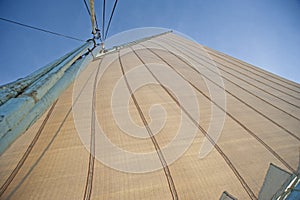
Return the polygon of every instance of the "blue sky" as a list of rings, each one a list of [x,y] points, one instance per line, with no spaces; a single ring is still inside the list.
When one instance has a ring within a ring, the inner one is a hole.
[[[109,36],[129,29],[143,27],[163,27],[182,32],[202,44],[230,55],[289,79],[300,83],[300,0],[186,0],[182,1],[176,0],[119,0],[115,15],[110,29]],[[25,76],[75,48],[82,42],[73,41],[0,21],[0,85]],[[0,0],[0,17],[6,18],[34,26],[69,35],[86,40],[91,37],[91,27],[89,19],[83,0],[53,0],[49,1],[41,0],[30,0],[22,1]],[[95,0],[96,12],[99,24],[101,22],[102,0]],[[107,0],[107,19],[113,4],[114,0]]]

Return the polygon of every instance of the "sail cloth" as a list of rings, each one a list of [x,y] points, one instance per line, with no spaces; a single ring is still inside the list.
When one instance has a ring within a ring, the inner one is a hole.
[[[257,199],[259,191],[256,183],[263,182],[267,169],[263,171],[270,162],[278,163],[294,170],[295,166],[289,167],[289,163],[294,163],[299,157],[298,151],[299,141],[285,131],[278,131],[274,120],[286,119],[281,123],[296,134],[299,129],[297,122],[293,123],[282,111],[270,108],[257,97],[263,96],[268,91],[262,90],[250,93],[255,85],[276,88],[281,83],[287,94],[293,92],[286,90],[291,87],[300,92],[300,85],[295,84],[254,67],[242,65],[233,58],[224,55],[228,62],[221,59],[222,54],[208,49],[204,51],[201,45],[173,34],[165,34],[147,41],[122,48],[118,45],[113,52],[108,50],[92,61],[81,72],[75,82],[64,90],[59,82],[49,89],[53,92],[47,96],[53,98],[52,93],[63,90],[53,110],[42,117],[0,156],[0,175],[2,184],[6,189],[0,199],[79,199],[85,196],[94,199],[117,199],[121,197],[128,199],[170,199],[177,194],[180,199],[219,199],[223,191],[229,191],[239,199]],[[209,136],[206,131],[210,125],[219,124],[221,119],[219,115],[212,121],[212,104],[226,112],[225,124],[220,139],[211,153],[204,159],[199,159],[199,149],[204,139]],[[210,92],[216,92],[215,87],[222,87],[226,89],[226,110],[211,98],[205,79],[214,86]],[[217,75],[213,69],[208,75],[202,73],[213,67],[226,71],[227,67],[235,71],[237,76],[222,76],[225,81],[224,86],[214,82],[211,78]],[[193,104],[179,101],[178,95],[183,95],[188,102],[196,96],[196,103],[201,111],[199,118],[191,117],[189,113],[193,111]],[[194,139],[184,152],[178,149],[185,145],[189,139],[194,138],[190,134],[193,128],[198,129]],[[145,134],[134,128],[144,128],[147,120],[155,122]],[[246,85],[242,79],[236,79],[247,75],[254,85]],[[125,122],[123,127],[128,128],[125,133],[116,122],[117,117],[121,117],[118,122]],[[177,152],[182,153],[172,164],[168,164]],[[176,91],[161,82],[163,81],[174,84]],[[206,62],[212,56],[217,65]],[[191,93],[186,93],[185,84],[192,89]],[[267,78],[272,79],[272,83],[262,83]],[[35,117],[35,110],[25,117]],[[286,112],[296,109],[286,106]],[[114,147],[120,148],[120,152],[112,151]],[[260,117],[266,111],[266,120]],[[177,132],[182,130],[183,134],[179,137]],[[296,100],[292,101],[288,98],[291,103],[297,105]],[[158,109],[152,110],[153,106],[159,105]],[[109,143],[104,145],[102,137]],[[125,173],[130,170],[136,173]],[[102,135],[98,129],[104,130]],[[31,139],[40,137],[38,141]],[[255,84],[258,79],[261,84]],[[258,130],[252,133],[248,130]],[[150,154],[150,160],[145,155]],[[279,154],[284,158],[279,160]],[[21,168],[18,163],[24,163]],[[153,63],[158,65],[149,67]],[[169,149],[160,150],[160,147]],[[183,85],[178,81],[184,81]],[[140,171],[146,168],[150,170]],[[300,97],[298,93],[295,97]]]

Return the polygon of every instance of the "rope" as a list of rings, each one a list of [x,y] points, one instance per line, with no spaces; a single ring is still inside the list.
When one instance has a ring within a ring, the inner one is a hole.
[[[78,41],[85,42],[85,40],[84,40],[70,36],[63,34],[55,32],[40,28],[29,25],[24,24],[22,23],[7,19],[3,18],[0,17],[0,20],[8,22],[14,24],[25,27],[36,30],[50,34],[66,38]]]
[[[92,28],[92,32],[95,36],[96,32],[96,27],[95,22],[96,20],[95,19],[94,4],[94,0],[90,0],[89,3],[90,1],[90,11],[91,15],[89,16],[91,16]]]
[[[114,6],[110,16],[109,22],[107,27],[104,39],[105,40],[107,36],[108,32],[112,19],[114,13],[118,0],[115,0]]]
[[[86,1],[87,0],[84,0],[84,3],[88,13],[91,19],[92,27],[92,33],[95,37],[96,39],[100,39],[102,41],[101,35],[98,28],[99,26],[98,27],[97,17],[94,11],[94,0],[90,0],[90,8],[92,9],[89,9],[89,7]]]

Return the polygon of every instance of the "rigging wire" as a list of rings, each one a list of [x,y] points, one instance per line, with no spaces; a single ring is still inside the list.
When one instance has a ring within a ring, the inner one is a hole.
[[[106,29],[105,36],[104,37],[104,41],[106,39],[108,32],[112,19],[116,6],[118,2],[118,0],[115,0],[115,1],[112,12],[111,13],[107,28]]]
[[[84,0],[84,3],[86,8],[89,15],[90,17],[91,15],[91,14],[88,6],[86,0]]]
[[[105,21],[105,9],[106,5],[105,7],[106,1],[107,0],[103,0],[102,16],[102,34],[104,37],[104,33]]]
[[[7,19],[0,17],[0,20],[5,21],[9,23],[15,24],[21,26],[36,30],[50,34],[66,38],[78,41],[85,42],[85,40],[84,40],[70,36],[63,34],[55,32],[40,28],[29,25],[15,21]]]
[[[95,13],[94,12],[94,5],[93,1],[90,1],[90,5],[92,5],[91,10],[90,9],[86,1],[87,0],[84,0],[84,3],[88,13],[91,19],[92,25],[92,34],[96,37],[98,37],[102,42],[102,39],[98,24],[97,17]],[[91,11],[92,9],[92,13]],[[96,23],[96,27],[95,25]]]
[[[92,15],[89,8],[87,3],[86,0],[84,0],[84,3],[88,13],[91,18],[92,16]],[[97,29],[98,28],[98,24],[96,14],[95,15],[95,20]]]

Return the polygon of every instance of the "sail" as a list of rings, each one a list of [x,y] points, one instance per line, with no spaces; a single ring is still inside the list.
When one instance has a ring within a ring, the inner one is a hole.
[[[287,179],[293,174],[297,173],[299,143],[300,117],[299,101],[300,97],[300,85],[183,37],[173,32],[168,32],[120,45],[101,51],[100,47],[90,51],[87,43],[63,63],[56,63],[54,68],[45,68],[42,73],[36,73],[35,80],[17,95],[4,102],[0,107],[2,138],[0,138],[2,153],[0,157],[0,199],[221,199],[264,199],[269,198],[281,189],[285,192],[289,186]]]

